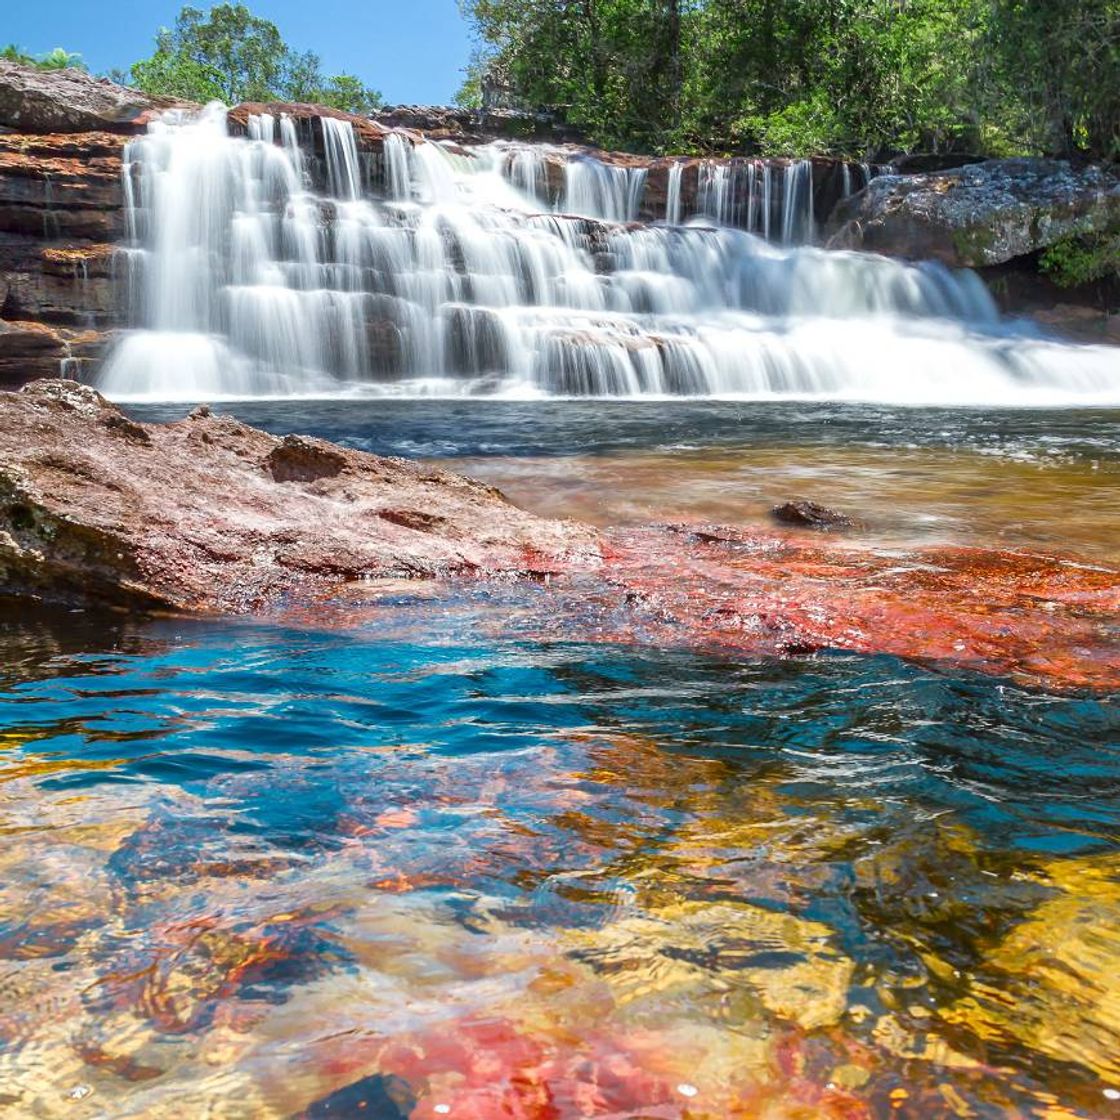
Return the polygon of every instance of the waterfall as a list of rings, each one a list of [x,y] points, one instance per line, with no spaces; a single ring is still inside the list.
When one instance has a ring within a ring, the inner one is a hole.
[[[359,198],[361,192],[358,153],[352,126],[348,121],[325,117],[321,119],[328,172],[330,192],[335,198],[351,201]],[[254,128],[250,128],[249,136],[271,144],[273,131],[273,118],[265,116],[252,119],[251,125],[256,122],[259,135],[254,137]],[[266,128],[260,122],[267,122]]]
[[[388,199],[403,200],[410,198],[411,192],[411,179],[409,167],[409,159],[410,147],[400,135],[392,134],[385,138],[382,149],[382,155],[384,166],[385,191]]]
[[[681,222],[681,186],[683,167],[683,162],[676,161],[669,166],[667,181],[666,223],[678,226]]]
[[[609,165],[593,158],[586,157],[567,161],[565,168],[565,183],[564,208],[566,212],[618,222],[635,221],[638,215],[647,174],[646,168],[633,168]]]
[[[786,245],[811,242],[813,238],[812,166],[810,160],[800,160],[789,163],[784,174],[782,230],[782,243]]]
[[[562,198],[556,149],[504,144],[468,150],[395,133],[364,149],[346,120],[325,119],[308,130],[286,117],[252,116],[244,136],[229,136],[224,110],[213,106],[195,118],[169,113],[125,149],[126,236],[118,269],[129,290],[129,326],[97,377],[107,395],[191,399],[242,395],[397,394],[829,396],[920,403],[1013,403],[1120,400],[1120,364],[1111,348],[1060,345],[1001,319],[983,283],[972,273],[796,244],[812,236],[812,168],[808,162],[738,161],[700,164],[696,200],[704,215],[681,223],[681,163],[673,163],[666,223],[634,225],[645,185],[644,170],[565,155]]]

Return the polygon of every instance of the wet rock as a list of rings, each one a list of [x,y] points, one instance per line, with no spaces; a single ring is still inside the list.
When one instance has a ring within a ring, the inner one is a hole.
[[[852,528],[855,523],[852,518],[843,513],[807,500],[794,500],[775,506],[771,512],[774,519],[781,523],[824,531]]]
[[[830,221],[828,247],[863,250],[914,259],[933,258],[953,267],[992,266],[1042,250],[1065,238],[1120,228],[1120,171],[1100,166],[1074,168],[1069,162],[1037,159],[991,160],[950,171],[905,177],[888,175],[874,180],[864,191],[838,204]]]
[[[293,1120],[350,1120],[356,1116],[365,1120],[404,1120],[411,1115],[417,1103],[417,1098],[404,1080],[393,1076],[371,1075],[314,1102],[296,1116]]]
[[[420,578],[457,573],[532,575],[598,563],[599,541],[593,530],[570,523],[543,520],[515,508],[490,487],[449,473],[398,459],[385,459],[298,436],[282,440],[229,418],[198,410],[185,420],[167,425],[137,425],[87,386],[48,379],[32,383],[18,393],[0,394],[0,585],[7,591],[66,601],[94,601],[196,610],[239,612],[266,608],[287,596],[307,598],[327,593],[345,581],[388,576]]]
[[[0,60],[0,125],[31,133],[82,132],[106,129],[132,132],[141,130],[153,114],[177,103],[170,99],[151,97],[139,91],[121,86],[78,69],[48,71]]]
[[[0,388],[16,387],[33,378],[57,377],[63,368],[71,368],[76,372],[97,363],[107,343],[107,337],[98,331],[77,331],[53,327],[34,321],[7,321],[0,318]]]
[[[100,131],[56,134],[0,133],[0,386],[18,385],[38,377],[58,376],[64,367],[72,375],[97,363],[105,349],[106,333],[123,321],[123,285],[118,284],[114,267],[115,249],[111,242],[123,233],[123,194],[121,184],[121,153],[125,137]]]
[[[313,133],[318,147],[322,149],[322,130],[321,119],[325,117],[349,122],[354,130],[359,150],[379,150],[384,138],[394,130],[364,116],[346,112],[328,106],[306,103],[270,102],[245,102],[231,109],[226,117],[229,129],[232,135],[242,135],[247,133],[249,118],[255,115],[268,114],[278,119],[282,116],[288,116],[307,139]]]

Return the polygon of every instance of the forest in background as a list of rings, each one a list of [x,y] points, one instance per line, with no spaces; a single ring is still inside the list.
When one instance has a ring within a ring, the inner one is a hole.
[[[1120,0],[460,0],[479,42],[459,99],[466,104],[481,104],[485,85],[519,106],[558,108],[600,145],[656,152],[733,152],[777,156],[832,154],[864,159],[909,152],[965,152],[997,156],[1017,154],[1120,157]]]

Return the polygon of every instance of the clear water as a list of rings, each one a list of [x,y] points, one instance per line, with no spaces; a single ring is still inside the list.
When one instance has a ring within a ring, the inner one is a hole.
[[[980,1116],[1105,1115],[1120,1079],[1113,983],[1120,950],[1120,714],[1115,697],[1061,697],[1023,692],[994,680],[939,675],[888,660],[847,658],[732,664],[691,655],[528,639],[516,623],[527,605],[503,596],[389,602],[345,632],[279,624],[145,623],[5,614],[1,640],[9,651],[0,698],[5,846],[0,892],[5,1099],[23,1115],[214,1116],[369,1115],[384,1116],[835,1116],[944,1115],[947,1100]]]
[[[361,592],[332,612],[230,623],[39,610],[0,600],[0,1105],[16,1117],[582,1117],[1103,1117],[1116,1114],[1120,1077],[1120,695],[1030,692],[1002,680],[851,656],[746,661],[593,639],[601,620],[543,587],[405,585]],[[301,429],[379,451],[440,456],[522,476],[532,503],[576,503],[559,479],[612,471],[619,500],[638,462],[657,463],[670,513],[712,468],[774,454],[798,471],[885,451],[925,494],[913,517],[946,504],[945,461],[973,473],[972,509],[981,489],[1029,482],[1066,495],[1047,525],[1105,549],[1115,508],[1083,506],[1118,463],[1115,413],[940,412],[791,405],[743,412],[727,405],[623,407],[397,403],[236,406],[244,417],[278,430]],[[1098,537],[1085,526],[1087,508],[1104,510]],[[182,414],[181,406],[147,407],[145,419]]]

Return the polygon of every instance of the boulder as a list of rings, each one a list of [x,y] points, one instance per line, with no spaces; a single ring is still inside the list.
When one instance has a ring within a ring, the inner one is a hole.
[[[118,85],[106,79],[97,78],[80,69],[45,70],[0,60],[0,125],[30,133],[80,132],[105,130],[131,132],[141,131],[153,114],[178,103],[170,99],[151,97],[139,91]]]
[[[453,574],[544,575],[561,566],[593,565],[599,558],[598,536],[590,528],[538,518],[513,506],[494,488],[441,470],[398,459],[386,459],[302,437],[280,439],[202,407],[178,423],[147,426],[132,421],[92,389],[74,382],[46,379],[0,396],[0,584],[6,591],[62,600],[208,611],[239,612],[267,608],[287,596],[308,599],[354,579],[421,578]]]
[[[952,267],[979,267],[996,265],[1043,250],[1064,238],[1120,228],[1120,169],[1098,166],[1073,167],[1069,162],[1026,158],[988,161],[944,172],[909,176],[884,176],[873,180],[865,190],[837,205],[829,222],[827,245],[831,248],[862,250],[913,259],[937,259]]]

